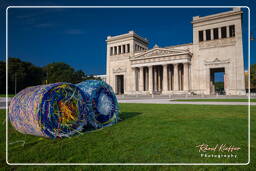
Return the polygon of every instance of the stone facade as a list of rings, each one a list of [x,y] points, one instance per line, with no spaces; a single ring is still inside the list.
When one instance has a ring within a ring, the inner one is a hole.
[[[232,9],[234,10],[203,17],[195,16],[192,21],[193,29],[193,43],[166,47],[158,47],[156,44],[152,49],[148,49],[149,41],[137,35],[134,31],[130,31],[126,34],[115,36],[108,36],[106,41],[107,43],[107,71],[106,80],[113,88],[117,94],[182,94],[186,93],[205,94],[215,94],[214,77],[215,72],[224,72],[224,90],[226,95],[245,95],[244,68],[241,19],[242,17],[242,11],[238,8]]]

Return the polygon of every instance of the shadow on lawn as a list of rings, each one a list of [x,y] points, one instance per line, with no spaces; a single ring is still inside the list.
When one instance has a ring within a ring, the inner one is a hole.
[[[120,116],[121,121],[124,121],[125,120],[139,115],[143,113],[137,112],[121,112],[119,116]]]

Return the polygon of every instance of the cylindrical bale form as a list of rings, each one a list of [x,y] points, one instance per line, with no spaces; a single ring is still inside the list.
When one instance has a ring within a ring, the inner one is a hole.
[[[27,134],[52,138],[58,138],[69,137],[83,130],[83,129],[87,124],[87,117],[89,113],[93,112],[92,107],[89,96],[83,93],[83,91],[76,86],[68,83],[53,83],[55,84],[41,85],[27,88],[18,93],[11,101],[9,109],[9,118],[11,122],[15,129],[22,133]]]
[[[86,95],[90,96],[94,113],[94,114],[89,116],[88,119],[89,124],[95,128],[101,128],[107,126],[113,125],[117,122],[118,118],[119,109],[117,99],[112,89],[108,84],[103,81],[97,80],[88,80],[75,85],[77,85],[81,90],[83,90]]]

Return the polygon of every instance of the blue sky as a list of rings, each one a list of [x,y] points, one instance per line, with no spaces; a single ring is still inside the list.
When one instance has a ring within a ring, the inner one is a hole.
[[[183,8],[175,9],[85,9],[9,9],[9,57],[17,57],[25,61],[29,61],[38,66],[43,66],[52,62],[64,62],[70,65],[76,69],[80,69],[89,74],[105,74],[106,54],[106,45],[105,40],[108,35],[116,35],[126,33],[130,30],[134,30],[137,34],[147,38],[150,42],[150,49],[155,43],[161,47],[192,42],[192,27],[191,23],[192,17],[198,15],[203,16],[229,10],[231,8],[222,9],[218,8],[202,9],[198,8],[186,9]],[[26,2],[19,1],[19,4],[12,1],[12,5],[132,5],[130,4],[111,3],[109,4],[84,4],[80,3],[76,4],[70,4],[64,0],[61,4],[50,1],[45,1],[45,3]],[[244,55],[245,59],[245,67],[247,70],[247,58],[248,54],[247,49],[247,35],[248,31],[247,24],[247,9],[243,9],[244,13],[243,20]],[[249,5],[255,10],[255,5],[248,1],[244,1],[244,4],[230,4],[222,0],[218,5]],[[252,54],[251,52],[251,63],[256,63],[255,56],[255,41],[251,41]],[[1,49],[0,54],[3,60],[5,57],[5,51]],[[4,32],[5,28],[1,25],[1,36],[5,37]],[[134,5],[168,5],[166,4],[131,4]],[[4,49],[5,43],[1,38],[0,47]],[[256,32],[255,22],[252,22],[252,31]],[[207,4],[203,1],[203,5],[216,5],[218,4]],[[4,18],[3,11],[0,16]],[[182,5],[180,4],[167,4],[170,5]],[[9,4],[3,4],[2,7]]]

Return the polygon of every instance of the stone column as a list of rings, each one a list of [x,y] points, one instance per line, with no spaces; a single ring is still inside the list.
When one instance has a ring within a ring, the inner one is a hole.
[[[168,91],[168,81],[167,74],[168,76],[167,69],[167,64],[163,65],[163,90],[164,92]]]
[[[147,70],[146,75],[146,89],[148,92],[149,88],[149,71],[147,67],[146,72]]]
[[[218,34],[220,40],[221,38],[221,28],[218,28]]]
[[[154,69],[154,91],[157,91],[157,70],[155,66]]]
[[[153,85],[153,79],[152,70],[152,66],[149,66],[148,69],[148,74],[149,82],[148,89],[150,93],[152,93]]]
[[[144,91],[147,91],[147,85],[148,87],[147,82],[148,82],[147,79],[148,78],[147,75],[147,69],[146,67],[143,75],[144,77]]]
[[[139,91],[144,91],[143,84],[143,78],[144,80],[143,75],[143,67],[140,67],[139,74]]]
[[[171,91],[171,68],[169,68],[168,71],[168,90]]]
[[[130,85],[133,85],[132,90],[133,91],[135,92],[136,90],[136,68],[132,68],[132,82],[131,80],[132,84]]]
[[[211,40],[214,40],[214,30],[212,29],[210,30],[211,34]]]
[[[230,37],[229,26],[226,27],[226,33],[227,31],[226,35],[227,33],[227,38],[229,38]]]
[[[206,41],[206,30],[203,30],[203,41]]]
[[[182,90],[182,86],[181,88],[182,84],[181,85],[182,76],[181,69],[179,68],[179,64],[178,67],[178,90]]]
[[[172,70],[171,71],[171,67],[169,71],[170,71],[169,75],[170,74],[169,80],[170,78],[170,90],[172,90],[172,92],[174,88],[174,84],[173,81],[174,83],[173,79],[174,81],[173,76],[173,71],[174,73],[173,68],[173,64],[172,66]]]
[[[178,81],[179,83],[178,72],[178,64],[174,64],[174,76],[173,74],[174,78],[174,91],[178,91],[179,89],[179,85]]]
[[[184,88],[183,90],[188,91],[189,89],[189,63],[185,63],[183,64],[184,70],[184,77],[183,81],[184,85],[183,84]]]
[[[160,80],[161,82],[160,73],[160,67],[157,67],[157,91],[160,91],[161,85]]]

